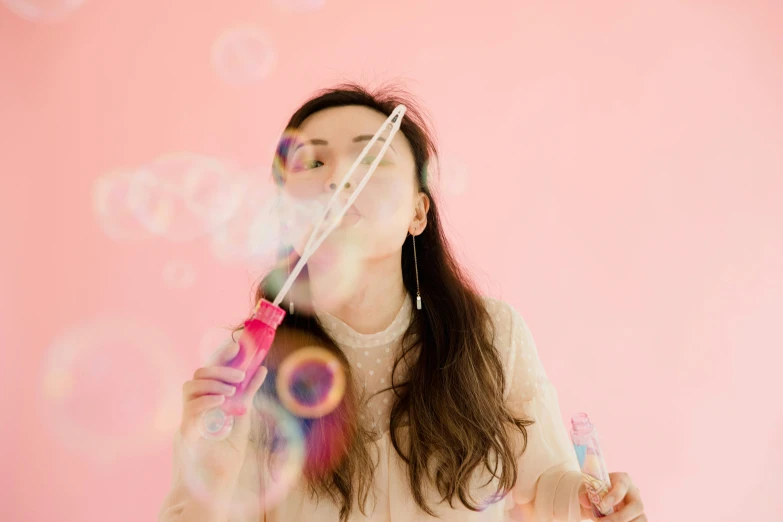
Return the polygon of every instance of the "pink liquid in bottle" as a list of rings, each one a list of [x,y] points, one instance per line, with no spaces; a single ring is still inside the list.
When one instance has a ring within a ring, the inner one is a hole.
[[[204,430],[204,435],[211,438],[218,438],[227,435],[233,425],[233,416],[242,414],[244,410],[242,403],[242,397],[250,382],[258,370],[270,349],[276,333],[277,328],[282,322],[285,316],[285,311],[281,308],[264,299],[259,302],[256,310],[252,317],[246,321],[238,342],[239,350],[237,354],[226,366],[245,371],[245,379],[237,385],[235,394],[227,398],[220,407],[210,411],[205,415]]]
[[[571,420],[572,426],[570,434],[585,481],[586,490],[592,505],[593,514],[597,517],[601,518],[613,513],[613,508],[603,514],[597,506],[611,488],[611,481],[606,467],[595,427],[585,413],[576,413]]]

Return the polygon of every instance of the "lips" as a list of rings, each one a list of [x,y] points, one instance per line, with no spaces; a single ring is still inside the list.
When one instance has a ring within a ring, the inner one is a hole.
[[[359,216],[361,215],[358,211],[354,205],[352,205],[352,206],[348,208],[343,216],[344,217],[346,217],[354,215]],[[336,211],[330,209],[326,215],[326,219],[329,219],[336,214]]]

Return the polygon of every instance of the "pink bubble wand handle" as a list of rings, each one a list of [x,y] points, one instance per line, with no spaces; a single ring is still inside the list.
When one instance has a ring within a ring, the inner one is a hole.
[[[230,431],[233,425],[233,417],[243,412],[242,398],[250,382],[258,370],[269,351],[273,342],[277,328],[282,322],[286,314],[284,310],[262,298],[257,305],[252,317],[245,322],[238,344],[239,348],[237,355],[226,366],[245,371],[245,379],[237,385],[235,394],[230,397],[218,408],[211,410],[205,415],[203,428],[204,436],[219,439],[225,437]]]

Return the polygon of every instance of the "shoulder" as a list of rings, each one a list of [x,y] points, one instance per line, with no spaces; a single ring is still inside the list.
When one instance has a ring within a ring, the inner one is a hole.
[[[538,351],[531,332],[524,318],[514,306],[502,300],[487,296],[483,296],[485,306],[495,329],[494,346],[504,366],[506,381],[506,395],[512,392],[518,398],[529,398],[536,394],[547,381],[547,377],[538,355]]]
[[[488,296],[482,296],[487,311],[494,331],[494,340],[493,344],[503,363],[507,385],[511,383],[518,356],[520,350],[521,332],[523,328],[524,321],[515,308],[506,301]]]
[[[495,331],[496,340],[496,344],[499,349],[509,350],[514,341],[519,341],[523,335],[529,333],[527,326],[523,318],[515,308],[510,304],[503,300],[488,296],[482,296],[483,301]]]

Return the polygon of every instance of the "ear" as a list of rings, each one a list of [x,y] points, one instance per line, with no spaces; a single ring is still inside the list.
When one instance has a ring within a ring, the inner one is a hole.
[[[409,233],[415,236],[420,234],[426,228],[427,220],[427,216],[430,206],[430,200],[427,194],[423,192],[419,192],[416,197],[416,202],[414,207],[415,215],[409,226]]]

